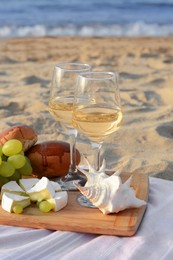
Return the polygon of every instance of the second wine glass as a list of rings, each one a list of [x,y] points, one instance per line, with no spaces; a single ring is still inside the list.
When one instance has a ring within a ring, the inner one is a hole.
[[[66,176],[61,178],[59,181],[63,190],[76,190],[76,188],[73,184],[73,180],[82,180],[78,173],[76,167],[76,152],[75,147],[77,132],[74,128],[72,124],[72,115],[73,107],[74,95],[76,84],[78,74],[80,73],[89,71],[91,69],[90,65],[81,63],[61,63],[56,65],[55,65],[53,74],[51,90],[50,93],[50,97],[48,105],[50,114],[54,117],[56,121],[60,122],[66,130],[70,138],[70,164],[69,171]]]
[[[95,151],[95,172],[99,171],[101,163],[100,162],[100,151],[103,143],[106,138],[119,129],[122,123],[122,113],[121,109],[118,83],[117,74],[112,72],[86,72],[78,76],[77,86],[75,95],[73,115],[72,119],[73,121],[73,126],[87,136],[91,142],[92,147]],[[92,206],[90,202],[88,203],[82,197],[78,199],[79,203],[83,205],[88,207]]]

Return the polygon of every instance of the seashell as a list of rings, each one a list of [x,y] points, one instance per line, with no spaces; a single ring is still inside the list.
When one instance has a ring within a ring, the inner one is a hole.
[[[105,173],[106,166],[106,162],[104,159],[103,162],[99,170],[97,171],[93,168],[89,162],[85,156],[85,158],[86,162],[88,166],[88,170],[90,171],[84,171],[86,170],[79,168],[81,167],[76,166],[78,170],[82,172],[87,178],[87,183],[86,181],[85,187],[91,186],[95,184],[95,183],[99,183],[102,179],[107,178],[110,176]],[[118,170],[113,174],[118,175],[121,173],[121,169]]]
[[[85,174],[87,172],[82,171],[89,179],[84,187],[75,182],[74,184],[85,197],[91,201],[94,206],[100,209],[103,214],[118,213],[118,212],[128,208],[135,208],[140,207],[147,204],[146,202],[137,198],[134,190],[131,186],[132,175],[124,184],[119,176],[119,172],[115,172],[114,174],[110,176],[106,175],[103,171],[105,163],[104,164],[101,171],[97,172],[95,170],[91,174],[91,167],[89,173]],[[97,173],[98,177],[95,177]]]
[[[89,171],[90,172],[83,170],[85,169],[82,169],[77,166],[77,169],[81,171],[87,178],[87,183],[86,181],[85,187],[91,186],[98,182],[100,182],[100,179],[106,178],[109,176],[105,174],[105,161],[103,161],[103,163],[99,170],[100,171],[95,171],[93,167],[89,164],[88,160],[85,158],[86,161],[88,165]]]

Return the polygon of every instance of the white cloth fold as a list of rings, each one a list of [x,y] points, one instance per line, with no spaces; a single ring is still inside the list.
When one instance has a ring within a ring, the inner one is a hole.
[[[98,235],[71,232],[55,231],[46,230],[4,226],[0,226],[0,260],[45,260],[49,259],[52,260],[56,259],[69,260],[132,260],[173,260],[173,182],[161,179],[150,177],[149,199],[146,212],[137,233],[131,237],[125,237]]]

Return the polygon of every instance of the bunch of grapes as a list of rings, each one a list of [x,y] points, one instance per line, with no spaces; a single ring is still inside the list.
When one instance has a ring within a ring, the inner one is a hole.
[[[23,145],[19,140],[15,139],[10,139],[12,140],[7,141],[4,145],[0,146],[0,187],[1,189],[2,185],[12,180],[18,181],[21,177],[23,175],[27,175],[27,176],[32,174],[32,168],[31,164],[29,160],[25,155],[22,149]]]

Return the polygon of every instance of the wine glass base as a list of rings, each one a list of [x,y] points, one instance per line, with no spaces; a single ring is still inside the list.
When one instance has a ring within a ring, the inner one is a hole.
[[[78,195],[77,197],[77,201],[81,206],[91,208],[95,208],[97,207],[93,205],[91,201],[87,199],[84,195]]]
[[[86,182],[86,180],[85,176],[73,176],[69,174],[65,175],[67,176],[62,177],[57,180],[56,180],[60,185],[62,190],[69,191],[74,191],[79,190],[74,186],[73,182],[77,182],[81,184],[82,182],[82,184]]]

